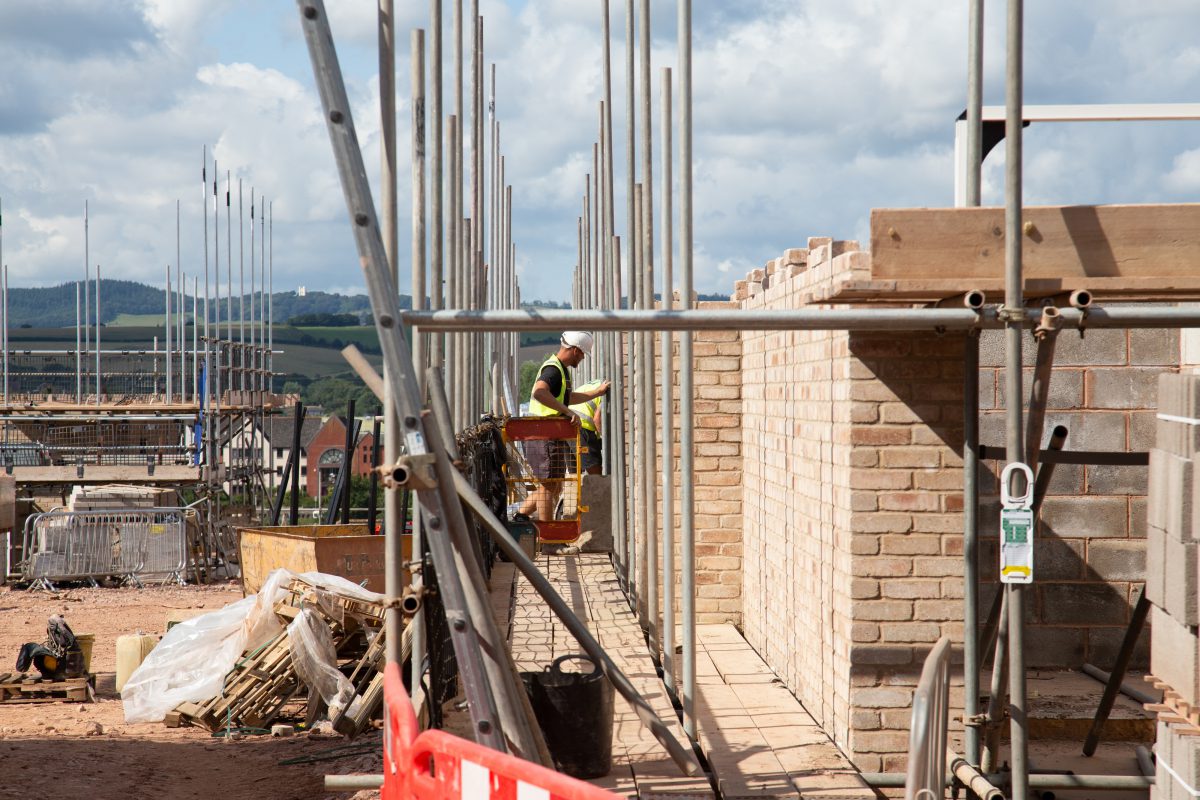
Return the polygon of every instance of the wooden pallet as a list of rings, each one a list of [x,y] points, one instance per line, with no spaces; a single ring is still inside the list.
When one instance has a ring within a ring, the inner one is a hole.
[[[214,732],[229,727],[264,727],[277,716],[281,707],[300,691],[300,684],[293,669],[287,635],[285,630],[258,650],[243,657],[226,676],[222,693],[200,704],[183,703],[168,715],[165,721],[170,728],[185,724],[202,727]]]
[[[19,704],[65,702],[94,702],[95,676],[91,675],[59,681],[49,681],[37,676],[30,676],[24,673],[2,673],[0,677],[0,704]]]
[[[1160,721],[1188,728],[1188,733],[1200,736],[1200,706],[1190,703],[1184,699],[1182,695],[1165,682],[1151,674],[1146,674],[1143,679],[1155,688],[1163,691],[1163,699],[1161,703],[1144,704],[1144,708],[1149,712],[1157,714]]]

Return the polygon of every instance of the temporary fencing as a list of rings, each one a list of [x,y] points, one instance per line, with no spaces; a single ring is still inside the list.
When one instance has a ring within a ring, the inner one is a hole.
[[[398,665],[393,662],[387,665],[385,675],[386,724],[385,728],[383,800],[619,800],[617,795],[538,765],[457,737],[440,730],[427,730],[418,734],[417,720],[409,697],[404,689]]]
[[[945,783],[946,755],[948,724],[951,643],[949,637],[942,637],[927,657],[913,699],[907,774],[905,786],[905,800],[937,800],[943,796]]]
[[[144,579],[182,583],[187,561],[186,525],[188,510],[180,508],[155,508],[120,511],[73,511],[57,510],[33,515],[26,519],[21,573],[24,580],[49,588],[57,581],[95,581],[101,578],[117,578],[140,584]]]

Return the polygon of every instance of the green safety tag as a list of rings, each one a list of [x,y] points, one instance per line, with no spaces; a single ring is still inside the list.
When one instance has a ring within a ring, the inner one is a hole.
[[[1033,473],[1027,465],[1017,462],[1006,466],[1001,475],[1001,514],[1000,579],[1002,583],[1027,584],[1033,582],[1033,555],[1034,517],[1032,509],[1033,489]],[[1013,471],[1023,471],[1025,479],[1025,492],[1017,497],[1009,491]]]

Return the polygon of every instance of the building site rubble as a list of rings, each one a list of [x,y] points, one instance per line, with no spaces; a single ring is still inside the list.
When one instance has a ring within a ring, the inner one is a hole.
[[[191,725],[229,736],[266,732],[292,699],[306,697],[305,728],[327,716],[335,730],[352,737],[363,731],[382,705],[383,597],[337,576],[309,573],[299,576],[281,568],[270,575],[259,592],[218,610],[174,625],[131,676],[121,692],[127,723],[164,721],[168,726]]]

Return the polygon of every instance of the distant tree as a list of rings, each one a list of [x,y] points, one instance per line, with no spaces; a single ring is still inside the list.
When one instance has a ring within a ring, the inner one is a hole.
[[[287,324],[294,326],[323,327],[351,327],[360,325],[360,316],[355,313],[305,313],[290,317]]]
[[[298,381],[290,380],[284,383],[281,389],[282,394],[302,394],[304,388]]]
[[[520,368],[520,386],[517,401],[519,403],[528,401],[542,361],[525,361]]]

